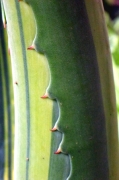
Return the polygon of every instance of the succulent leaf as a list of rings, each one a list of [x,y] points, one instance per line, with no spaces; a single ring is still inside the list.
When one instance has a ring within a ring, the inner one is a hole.
[[[3,1],[4,7],[6,14],[9,42],[11,52],[13,75],[14,82],[18,82],[14,88],[16,112],[15,113],[16,119],[15,132],[16,136],[15,143],[15,180],[27,179],[60,180],[71,180],[94,179],[98,180],[102,179],[107,180],[110,178],[119,178],[117,161],[119,161],[116,111],[114,90],[111,61],[108,40],[106,32],[102,3],[101,1],[90,0],[65,0],[61,1],[53,0],[49,1],[43,0],[26,0],[26,2],[11,0],[9,1]],[[51,131],[56,131],[50,134],[49,129],[52,127]],[[27,51],[27,49],[32,49],[37,51]],[[44,92],[48,92],[45,95],[41,96]],[[45,100],[41,98],[51,97]],[[114,127],[112,129],[112,123],[114,123]],[[54,152],[59,155],[54,156]],[[94,11],[91,10],[94,6]],[[111,144],[114,143],[114,148]]]

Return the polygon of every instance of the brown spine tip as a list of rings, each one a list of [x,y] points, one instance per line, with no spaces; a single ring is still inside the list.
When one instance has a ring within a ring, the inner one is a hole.
[[[55,127],[54,127],[49,131],[55,132],[53,131],[57,131],[57,128]]]
[[[43,94],[45,95],[41,96],[41,98],[45,99],[49,97],[48,96],[47,94]]]
[[[17,80],[15,83],[14,81],[14,84],[18,85],[18,84]]]
[[[59,149],[55,152],[53,153],[55,154],[60,154],[61,153],[61,149]]]
[[[3,26],[5,30],[7,26],[7,25],[6,21],[4,24],[3,22]]]
[[[35,46],[33,45],[32,45],[28,47],[27,50],[35,50]]]

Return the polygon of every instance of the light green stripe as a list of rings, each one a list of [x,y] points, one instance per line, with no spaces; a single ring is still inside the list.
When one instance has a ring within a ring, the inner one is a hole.
[[[22,46],[21,45],[22,49],[23,61],[24,66],[24,70],[25,84],[26,101],[26,106],[27,120],[26,118],[27,124],[27,143],[26,158],[29,158],[30,150],[30,108],[29,104],[30,106],[29,90],[29,83],[28,76],[27,61],[26,50],[24,38],[24,35],[22,23],[21,13],[20,10],[19,3],[20,2],[16,1],[15,2],[17,13],[18,22],[20,33],[20,38]],[[29,161],[26,161],[26,180],[30,179],[29,178]]]

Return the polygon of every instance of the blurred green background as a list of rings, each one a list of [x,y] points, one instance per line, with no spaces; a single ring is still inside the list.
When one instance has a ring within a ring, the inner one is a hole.
[[[114,75],[114,79],[116,95],[117,106],[118,120],[119,122],[119,0],[103,0],[105,11],[105,17],[108,31],[110,47],[111,52],[112,56],[113,69]],[[118,128],[119,130],[119,126],[118,124]]]

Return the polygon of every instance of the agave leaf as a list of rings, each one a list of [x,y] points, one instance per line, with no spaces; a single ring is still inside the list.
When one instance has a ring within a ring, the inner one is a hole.
[[[26,2],[10,0],[11,1],[3,1],[6,14],[8,33],[12,63],[14,85],[15,103],[15,167],[15,180],[28,179],[44,179],[42,180],[53,179],[62,180],[97,179],[95,180],[114,178],[118,179],[118,144],[116,110],[112,68],[108,41],[103,12],[102,2],[93,0],[69,1],[71,0],[58,1],[54,0],[50,1],[34,0],[35,1],[27,0]],[[52,136],[49,130],[53,127],[60,132],[54,132]],[[49,96],[51,100],[42,98]],[[26,48],[36,50],[29,51]],[[53,154],[53,150],[58,155]]]

